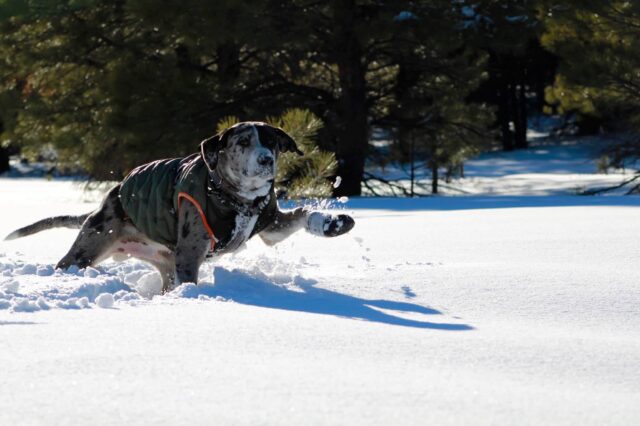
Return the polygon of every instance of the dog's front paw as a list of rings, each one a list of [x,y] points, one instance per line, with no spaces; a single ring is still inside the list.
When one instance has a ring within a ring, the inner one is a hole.
[[[315,235],[327,237],[335,237],[347,233],[354,227],[355,223],[354,219],[349,216],[344,214],[332,215],[319,212],[313,212],[308,216],[307,225],[307,230],[311,233]]]

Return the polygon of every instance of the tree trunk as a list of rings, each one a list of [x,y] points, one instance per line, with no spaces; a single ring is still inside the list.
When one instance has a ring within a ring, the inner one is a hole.
[[[0,146],[0,174],[10,170],[9,162],[9,153],[8,149]]]
[[[514,121],[515,127],[515,147],[518,149],[528,149],[527,134],[527,110],[526,87],[526,72],[523,64],[520,64],[521,70],[520,80],[518,86],[513,88],[516,101],[514,105],[514,115],[516,116]]]
[[[499,100],[497,117],[501,128],[501,137],[503,150],[510,151],[514,149],[512,133],[510,126],[510,109],[509,88],[506,81],[501,81],[498,96]]]
[[[436,142],[432,140],[431,153],[430,152],[431,157],[429,163],[431,170],[431,175],[432,181],[431,186],[432,190],[432,194],[438,194],[438,185],[439,173],[438,169],[439,167],[439,163],[437,155],[437,149]]]
[[[7,148],[3,147],[0,144],[0,174],[9,171],[10,166],[9,165],[9,152]],[[2,120],[0,120],[0,133],[4,132],[4,126]]]
[[[354,1],[334,0],[336,42],[335,49],[341,93],[338,102],[337,144],[338,174],[342,177],[342,182],[333,195],[340,196],[360,195],[368,143],[365,67],[362,63],[362,48],[353,30],[355,25],[356,17],[356,6]]]
[[[414,198],[415,191],[414,193],[415,173],[415,140],[413,135],[410,135],[410,163],[411,167],[410,172],[410,196]]]
[[[431,185],[432,189],[432,194],[438,194],[438,183],[439,175],[438,166],[437,162],[433,161],[431,165],[432,183]]]
[[[239,76],[241,68],[240,57],[240,49],[236,44],[228,42],[220,45],[217,49],[217,74],[222,86],[225,87],[231,88],[233,84]]]

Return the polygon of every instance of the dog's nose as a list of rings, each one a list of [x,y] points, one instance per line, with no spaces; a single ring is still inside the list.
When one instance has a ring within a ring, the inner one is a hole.
[[[273,165],[274,161],[273,157],[268,155],[260,155],[257,160],[258,164],[262,166],[269,166]]]

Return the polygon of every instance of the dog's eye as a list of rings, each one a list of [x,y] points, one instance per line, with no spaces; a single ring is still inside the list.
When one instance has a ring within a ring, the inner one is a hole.
[[[250,143],[249,139],[245,138],[238,140],[238,145],[242,147],[247,147],[251,144]]]
[[[266,139],[263,141],[261,141],[262,145],[266,147],[267,148],[272,149],[276,147],[277,146],[276,142],[272,139]]]

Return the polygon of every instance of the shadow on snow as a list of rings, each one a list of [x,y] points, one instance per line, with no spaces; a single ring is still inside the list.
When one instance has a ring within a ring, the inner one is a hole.
[[[464,324],[442,323],[409,319],[382,311],[382,310],[427,315],[437,315],[442,313],[437,310],[412,303],[375,299],[365,299],[315,287],[316,281],[297,277],[294,281],[296,289],[289,289],[275,283],[266,276],[254,275],[238,270],[229,271],[217,266],[214,270],[214,279],[215,285],[204,283],[197,286],[193,284],[183,285],[178,291],[177,297],[196,298],[202,295],[210,297],[220,297],[248,305],[293,311],[321,314],[408,327],[454,331],[473,330],[471,326]]]
[[[40,324],[40,323],[28,321],[8,321],[0,320],[0,326],[13,325],[29,325]]]
[[[352,198],[343,206],[347,209],[367,209],[391,211],[445,211],[483,209],[521,208],[560,207],[576,207],[581,206],[590,207],[605,206],[640,207],[640,197],[636,196],[460,196],[456,197],[433,197],[411,198],[365,197]]]

